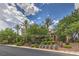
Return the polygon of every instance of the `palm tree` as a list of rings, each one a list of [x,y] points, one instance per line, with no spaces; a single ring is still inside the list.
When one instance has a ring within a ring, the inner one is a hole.
[[[22,24],[23,28],[21,28],[23,37],[25,38],[23,39],[27,39],[27,35],[26,31],[27,33],[28,21],[26,19]]]
[[[27,19],[26,21],[25,19],[24,24],[24,25],[27,30],[28,23]]]
[[[25,34],[28,26],[28,21],[26,19],[21,25],[21,29],[23,36],[24,34],[24,32]]]
[[[20,26],[17,24],[15,27],[15,28],[17,31],[17,35],[19,35]]]
[[[45,23],[45,27],[48,29],[49,26],[52,25],[52,21],[51,18],[47,17],[49,18],[46,18]]]
[[[24,32],[26,36],[26,33],[28,25],[28,21],[26,19],[23,24],[24,28]]]

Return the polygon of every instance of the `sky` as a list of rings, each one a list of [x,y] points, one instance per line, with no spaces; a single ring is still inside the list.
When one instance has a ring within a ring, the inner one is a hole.
[[[29,19],[34,21],[35,23],[40,24],[48,17],[49,17],[56,22],[66,16],[71,14],[71,13],[74,9],[74,4],[72,3],[68,4],[70,3],[59,3],[55,4],[57,3],[46,4],[42,3],[44,4],[40,3],[38,3],[34,5],[36,6],[41,10],[39,12],[34,15],[27,16]]]
[[[54,24],[57,24],[59,20],[68,15],[70,15],[75,8],[73,3],[56,3],[58,4],[54,3],[49,4],[47,3],[34,3],[36,4],[30,3],[0,3],[0,30],[4,28],[4,29],[8,27],[10,28],[14,28],[16,25],[17,24],[21,24],[21,23],[25,21],[23,20],[28,20],[30,24],[35,23],[40,24],[48,17],[49,17],[53,20]]]

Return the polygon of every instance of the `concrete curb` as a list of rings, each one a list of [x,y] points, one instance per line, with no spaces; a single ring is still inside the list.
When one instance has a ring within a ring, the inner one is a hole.
[[[10,45],[6,45],[4,46],[14,47],[21,48],[25,48],[32,49],[45,51],[56,52],[69,54],[78,55],[79,57],[79,52],[70,51],[72,52],[68,51],[63,51],[51,50],[39,48],[34,48],[30,47],[22,46]]]

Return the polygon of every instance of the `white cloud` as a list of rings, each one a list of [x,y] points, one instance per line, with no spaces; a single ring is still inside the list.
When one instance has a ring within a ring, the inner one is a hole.
[[[11,16],[9,17],[16,19],[14,20],[18,19],[17,20],[22,22],[23,21],[27,19],[28,20],[26,16],[21,13],[23,12],[18,11],[15,6],[6,6],[9,7],[5,10],[9,9],[7,10],[12,14],[9,14],[6,12],[9,16],[7,17]]]
[[[50,32],[53,28],[53,26],[49,26],[49,30]]]
[[[1,4],[0,5],[0,29],[2,29],[8,27],[13,28],[16,24],[20,24],[25,20],[30,20],[28,18],[19,11],[18,11],[14,5],[12,3],[12,6],[10,6],[7,4],[3,4],[5,3]]]
[[[7,28],[7,27],[12,28],[17,24],[21,24],[24,20],[28,20],[29,23],[31,24],[35,23],[32,21],[30,22],[28,18],[21,12],[17,10],[16,5],[14,4],[9,5],[6,3],[0,3],[0,29]],[[40,9],[39,8],[34,5],[36,4],[24,3],[19,3],[21,4],[16,4],[23,9],[24,9],[26,15],[34,15],[38,12],[42,10]]]
[[[34,24],[34,21],[30,21],[29,25],[30,23],[30,25]]]
[[[75,3],[74,5],[76,10],[77,9],[79,8],[79,3]]]
[[[60,20],[53,20],[54,25],[56,25],[59,21]]]
[[[6,21],[11,21],[11,19],[6,19]]]
[[[5,9],[4,12],[10,14],[12,13],[7,9]]]
[[[59,21],[60,20],[53,20],[53,24],[49,26],[49,31],[53,31],[53,29],[55,28],[55,24],[56,26]]]
[[[42,18],[40,17],[36,18],[39,20]]]
[[[39,8],[34,5],[36,4],[28,3],[26,4],[22,3],[20,4],[16,4],[19,6],[25,11],[25,15],[34,15],[38,12],[42,10],[40,9]]]

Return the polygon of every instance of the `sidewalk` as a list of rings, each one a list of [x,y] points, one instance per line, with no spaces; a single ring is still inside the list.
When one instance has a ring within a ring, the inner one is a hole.
[[[7,46],[13,47],[24,48],[32,49],[45,51],[55,52],[64,53],[68,54],[79,55],[79,52],[69,51],[65,51],[53,50],[46,49],[38,48],[34,48],[30,47],[22,46],[10,45],[4,45]]]

